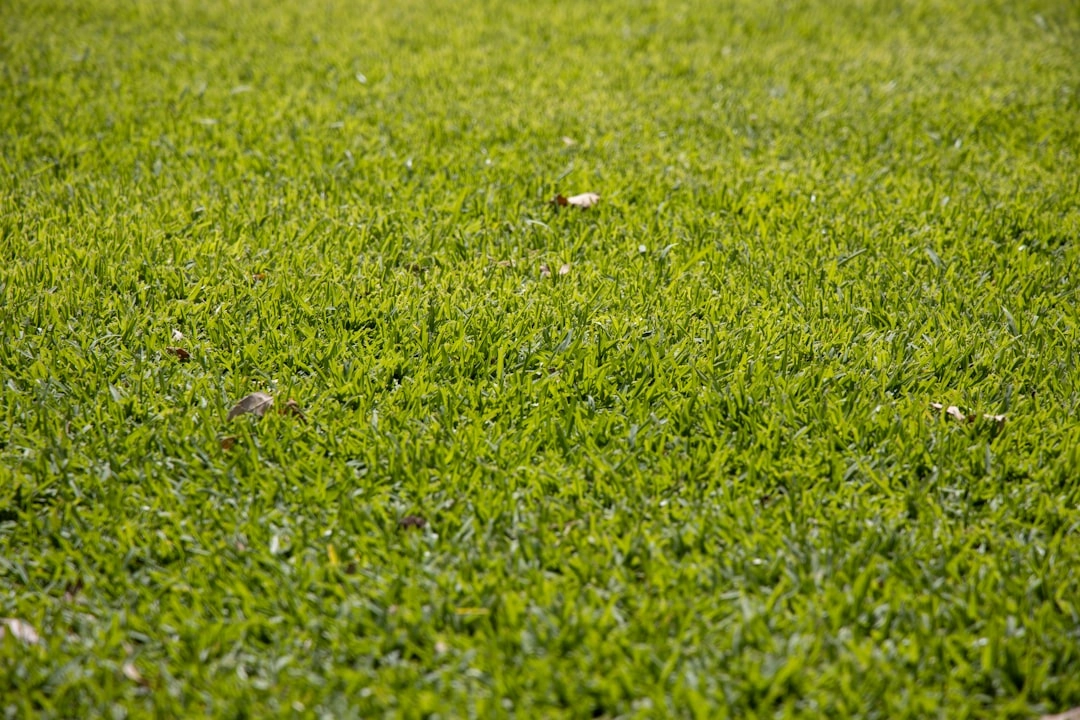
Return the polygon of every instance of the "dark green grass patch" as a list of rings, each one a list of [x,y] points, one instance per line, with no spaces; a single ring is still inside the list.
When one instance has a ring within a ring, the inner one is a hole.
[[[8,627],[0,641],[0,706],[6,716],[805,717],[1031,717],[1080,705],[1080,450],[1078,349],[1080,13],[1067,2],[622,3],[384,2],[14,2],[0,6],[0,616],[29,623],[39,641]],[[252,391],[275,397],[266,414],[226,417]],[[554,196],[599,192],[595,208],[553,207]]]

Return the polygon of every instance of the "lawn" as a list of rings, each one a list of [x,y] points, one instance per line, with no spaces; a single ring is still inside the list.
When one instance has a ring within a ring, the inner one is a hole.
[[[646,1],[351,0],[3,0],[0,9],[0,612],[0,707],[5,717],[489,717],[1034,718],[1080,705],[1080,8],[1069,0]],[[592,208],[550,201],[597,192]]]

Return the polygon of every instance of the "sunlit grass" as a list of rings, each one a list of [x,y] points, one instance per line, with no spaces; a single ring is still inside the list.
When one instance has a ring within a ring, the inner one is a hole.
[[[0,5],[0,616],[30,623],[41,642],[0,638],[0,705],[7,717],[113,715],[551,717],[1029,717],[1080,705],[1080,450],[1078,342],[1080,14],[1067,2],[624,3],[382,2],[13,2]],[[275,397],[265,416],[226,414],[253,391]],[[591,209],[552,206],[553,197],[599,192]],[[976,417],[961,423],[932,402]]]

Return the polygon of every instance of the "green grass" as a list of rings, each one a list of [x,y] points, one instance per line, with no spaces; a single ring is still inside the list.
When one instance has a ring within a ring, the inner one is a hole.
[[[1080,11],[1069,0],[772,2],[261,1],[6,0],[0,11],[0,613],[32,624],[40,643],[0,638],[0,706],[5,716],[704,717],[1027,718],[1080,705],[1080,158]],[[258,390],[299,403],[306,416],[225,417],[238,399]],[[603,199],[589,211],[550,207],[551,197],[592,191]],[[1008,418],[961,423],[931,409],[933,402]],[[410,514],[427,520],[421,529],[398,526]]]

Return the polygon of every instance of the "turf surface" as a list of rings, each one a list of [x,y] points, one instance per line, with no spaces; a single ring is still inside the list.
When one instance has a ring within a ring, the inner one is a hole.
[[[0,641],[0,706],[6,716],[799,717],[1030,717],[1080,705],[1080,468],[1078,296],[1080,259],[1080,10],[1069,0],[769,2],[262,1],[5,0],[0,12],[0,614],[10,620]],[[227,414],[254,391],[275,399],[266,413]],[[589,210],[549,205],[555,195],[601,194]]]

